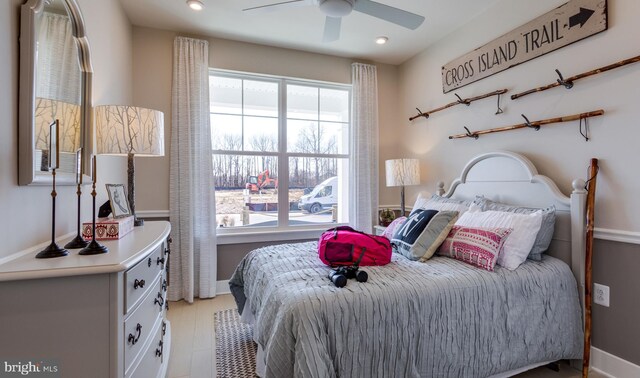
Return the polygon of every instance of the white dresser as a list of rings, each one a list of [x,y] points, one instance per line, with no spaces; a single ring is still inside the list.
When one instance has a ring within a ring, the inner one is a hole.
[[[166,268],[168,257],[170,223],[163,222],[147,222],[119,240],[101,242],[110,249],[106,255],[78,256],[79,250],[70,250],[69,256],[50,259],[35,259],[36,252],[23,254],[0,264],[0,363],[30,363],[55,367],[61,377],[77,378],[92,377],[132,377],[149,378],[166,376],[171,343],[171,328],[166,316],[167,307],[166,296],[167,283]]]

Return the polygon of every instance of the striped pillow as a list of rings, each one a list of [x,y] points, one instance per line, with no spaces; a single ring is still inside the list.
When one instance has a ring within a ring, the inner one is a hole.
[[[500,253],[507,238],[513,229],[507,228],[474,228],[462,226],[454,226],[438,251],[439,255],[456,259],[489,271],[493,271]]]
[[[509,205],[492,201],[483,197],[476,197],[475,202],[485,211],[489,210],[507,212],[522,214],[530,214],[538,211],[542,211],[542,220],[541,227],[537,234],[534,244],[527,257],[529,259],[536,261],[542,261],[541,255],[548,249],[552,240],[555,228],[556,214],[556,208],[552,205],[543,209]]]

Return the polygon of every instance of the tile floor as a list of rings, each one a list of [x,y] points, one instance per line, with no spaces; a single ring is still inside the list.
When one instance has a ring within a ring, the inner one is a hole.
[[[236,308],[235,303],[231,295],[221,295],[213,299],[197,300],[191,305],[183,301],[177,302],[170,302],[168,315],[172,329],[172,345],[169,366],[168,378],[205,378],[216,377],[215,362],[214,312],[230,308]],[[559,374],[545,367],[540,368],[518,375],[518,378],[581,378],[581,373],[563,364]],[[605,378],[597,374],[590,374],[590,378]]]

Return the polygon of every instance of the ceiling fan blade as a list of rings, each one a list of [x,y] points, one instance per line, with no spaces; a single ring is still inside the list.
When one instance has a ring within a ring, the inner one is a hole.
[[[291,0],[277,3],[270,4],[254,7],[243,9],[243,11],[258,12],[270,12],[277,11],[294,7],[299,6],[307,5],[307,0]]]
[[[323,42],[333,42],[338,40],[340,36],[341,26],[341,19],[339,16],[338,18],[327,16],[325,21],[325,25],[323,38]]]
[[[422,16],[383,4],[369,0],[355,0],[354,10],[373,16],[409,29],[414,30],[420,26],[424,22],[425,18]]]

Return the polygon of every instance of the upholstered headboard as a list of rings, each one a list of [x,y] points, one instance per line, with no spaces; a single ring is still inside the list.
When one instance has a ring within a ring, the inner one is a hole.
[[[554,236],[548,254],[563,260],[570,266],[579,285],[582,298],[584,290],[586,218],[586,197],[585,182],[579,178],[572,182],[573,191],[570,196],[564,195],[550,178],[540,174],[530,160],[517,153],[502,151],[480,154],[469,161],[458,178],[453,181],[449,190],[445,192],[443,182],[438,183],[437,193],[442,196],[459,199],[472,200],[478,195],[496,201],[512,205],[543,208],[552,205],[556,207],[556,222]]]

